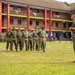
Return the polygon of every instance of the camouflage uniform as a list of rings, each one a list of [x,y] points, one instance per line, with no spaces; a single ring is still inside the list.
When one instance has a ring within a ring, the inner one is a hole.
[[[25,48],[26,52],[28,49],[28,37],[29,33],[25,28],[25,31],[22,31],[22,37],[23,39],[22,46],[24,49],[24,44],[25,42],[25,46],[26,50]]]
[[[43,26],[41,31],[40,29],[39,36],[40,38],[41,48],[43,51],[44,52],[45,52],[46,42],[46,30],[45,32],[44,28]]]
[[[29,47],[28,47],[30,50],[31,52],[33,48],[33,39],[32,34],[34,34],[30,31],[32,30],[30,30],[28,38],[28,42],[29,46],[28,44]]]
[[[6,33],[6,48],[7,52],[10,44],[10,50],[12,51],[11,45],[12,47],[11,40],[11,30],[9,28],[9,32]]]
[[[75,52],[75,31],[72,31],[73,43],[73,48]],[[72,26],[74,29],[75,25],[75,22],[73,22]]]
[[[38,52],[39,48],[39,44],[38,35],[38,29],[35,29],[35,31],[33,31],[33,49],[34,51],[34,47]]]
[[[18,29],[17,34],[17,50],[19,45],[19,48],[21,52],[23,48],[22,45],[22,34],[20,30],[21,29]]]
[[[38,36],[39,48],[40,49],[42,45],[40,44],[42,44],[41,41],[41,36],[40,38],[41,34],[40,36],[41,30],[40,28],[38,31]]]
[[[11,49],[13,49],[13,42],[14,44],[14,45],[17,52],[17,32],[13,26],[13,28],[11,34]]]

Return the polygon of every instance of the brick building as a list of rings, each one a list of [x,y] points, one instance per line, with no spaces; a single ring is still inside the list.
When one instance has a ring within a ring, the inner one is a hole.
[[[0,0],[0,32],[9,31],[9,28],[15,26],[16,30],[18,28],[24,29],[23,28],[26,26],[28,30],[30,29],[34,30],[34,27],[39,27],[44,26],[44,27],[48,34],[49,33],[53,35],[53,39],[62,40],[71,40],[71,30],[70,32],[69,27],[71,27],[73,21],[72,21],[70,17],[71,17],[71,15],[75,10],[74,11],[75,7],[75,6],[74,2],[73,4],[69,4],[65,2],[60,2],[53,0]],[[52,39],[52,36],[50,36],[50,39]]]

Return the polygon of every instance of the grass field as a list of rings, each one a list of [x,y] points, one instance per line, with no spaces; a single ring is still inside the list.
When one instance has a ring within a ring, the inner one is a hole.
[[[26,52],[24,49],[23,52],[17,52],[14,50],[13,52],[7,51],[9,52],[6,52],[5,47],[5,43],[0,43],[0,75],[75,75],[75,63],[72,62],[75,61],[75,57],[74,52],[72,46],[73,46],[72,43],[59,43],[51,42],[47,42],[46,51],[44,54],[42,51],[36,52],[38,51],[30,51]]]

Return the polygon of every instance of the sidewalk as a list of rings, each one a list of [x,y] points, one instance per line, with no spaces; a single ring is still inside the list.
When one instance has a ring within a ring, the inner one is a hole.
[[[54,42],[65,43],[72,43],[72,41],[52,41],[50,42]]]

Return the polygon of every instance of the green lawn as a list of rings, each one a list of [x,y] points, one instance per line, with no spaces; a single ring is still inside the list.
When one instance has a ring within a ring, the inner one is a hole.
[[[5,43],[0,43],[0,75],[75,75],[75,63],[72,62],[75,60],[74,50],[73,52],[73,50],[72,43],[59,43],[51,42],[47,42],[46,51],[44,54],[42,51],[36,52],[38,51],[30,51],[26,52],[24,49],[23,52],[17,52],[14,50],[13,52],[7,51],[9,52],[6,52],[5,47]]]

